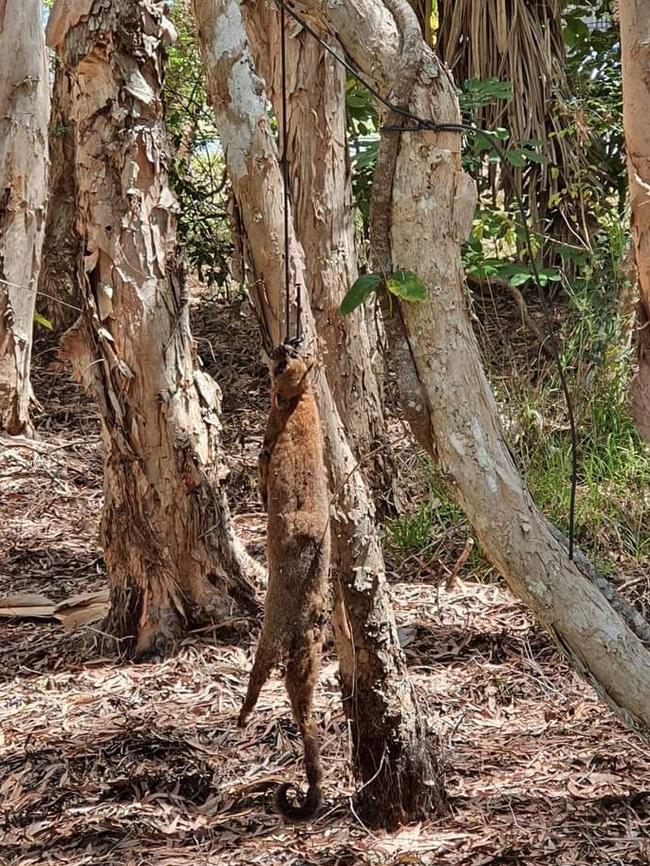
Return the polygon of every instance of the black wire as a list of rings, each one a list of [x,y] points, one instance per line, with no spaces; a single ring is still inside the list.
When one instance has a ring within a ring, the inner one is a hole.
[[[296,328],[295,339],[297,343],[301,342],[303,337],[302,330],[302,311],[301,284],[297,283],[296,286],[296,304],[297,308],[296,313]]]
[[[285,341],[290,340],[290,276],[289,255],[290,249],[289,226],[289,181],[287,135],[287,84],[286,61],[286,30],[285,5],[281,3],[280,8],[281,54],[281,92],[282,106],[281,111],[282,115],[281,122],[281,166],[283,178],[284,208],[284,267],[285,289]]]
[[[527,224],[527,214],[523,199],[516,186],[513,174],[507,161],[507,151],[495,141],[493,132],[461,123],[438,123],[430,119],[423,118],[385,98],[377,89],[372,86],[353,64],[340,55],[283,0],[274,0],[280,9],[281,21],[286,12],[341,65],[355,78],[382,104],[391,111],[414,122],[412,127],[383,126],[382,131],[391,131],[401,134],[412,131],[427,130],[437,132],[469,133],[483,136],[501,161],[501,169],[511,185],[514,197],[520,216],[526,250],[533,281],[536,287],[547,329],[552,355],[557,367],[561,386],[566,405],[571,437],[571,456],[572,462],[569,516],[568,550],[569,558],[573,560],[575,527],[575,509],[577,486],[577,432],[573,404],[554,331],[546,294],[541,284],[540,275],[534,256],[531,233]]]

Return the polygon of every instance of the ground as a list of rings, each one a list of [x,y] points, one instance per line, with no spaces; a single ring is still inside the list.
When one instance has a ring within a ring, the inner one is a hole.
[[[245,689],[256,630],[254,622],[234,637],[212,629],[188,636],[176,656],[161,663],[133,665],[97,656],[79,631],[68,632],[56,623],[4,620],[0,625],[0,863],[10,866],[51,863],[134,866],[141,864],[344,866],[351,864],[460,866],[608,864],[650,864],[650,755],[646,743],[626,729],[581,682],[495,574],[479,577],[464,568],[449,588],[449,555],[439,543],[428,557],[392,557],[390,573],[400,634],[425,716],[441,738],[449,795],[449,815],[390,835],[366,829],[353,809],[354,781],[349,771],[350,740],[340,705],[334,656],[328,650],[318,693],[317,710],[324,751],[326,805],[320,817],[305,826],[286,825],[272,809],[272,791],[281,779],[302,780],[301,749],[279,677],[270,680],[245,731],[234,725]],[[95,409],[55,361],[51,348],[37,352],[35,386],[42,408],[37,414],[38,439],[0,449],[0,593],[39,592],[55,600],[106,586],[103,562],[96,538],[101,502],[101,462]],[[197,319],[200,349],[210,369],[220,372],[227,448],[231,467],[230,490],[239,529],[254,555],[262,556],[264,523],[254,492],[254,465],[267,403],[264,369],[256,359],[255,328],[237,305],[202,309]]]

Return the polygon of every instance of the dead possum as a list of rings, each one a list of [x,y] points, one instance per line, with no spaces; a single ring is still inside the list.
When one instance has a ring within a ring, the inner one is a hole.
[[[316,726],[311,713],[314,689],[320,667],[325,601],[327,594],[330,554],[328,487],[323,459],[323,445],[320,421],[310,375],[314,359],[302,356],[290,343],[273,350],[271,357],[272,405],[258,467],[260,495],[267,511],[268,564],[269,576],[263,627],[247,692],[237,724],[243,727],[274,665],[286,662],[285,683],[295,720],[302,735],[308,790],[302,806],[292,805],[286,796],[291,785],[281,784],[276,794],[276,805],[287,818],[299,820],[312,816],[320,804],[322,772]]]

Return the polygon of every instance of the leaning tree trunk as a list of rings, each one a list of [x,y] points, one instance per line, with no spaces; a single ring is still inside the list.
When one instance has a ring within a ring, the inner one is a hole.
[[[430,288],[425,303],[398,303],[404,336],[391,331],[398,344],[405,340],[410,351],[399,353],[397,375],[419,385],[411,406],[419,410],[419,422],[412,425],[423,445],[436,455],[444,472],[455,482],[458,497],[490,559],[504,576],[515,593],[529,605],[583,677],[626,722],[647,734],[650,730],[650,626],[581,560],[581,567],[569,559],[566,544],[533,503],[502,436],[497,406],[483,369],[476,340],[471,327],[459,253],[472,221],[475,195],[473,185],[461,169],[458,134],[423,131],[402,133],[396,160],[389,218],[392,265],[415,271]],[[332,4],[324,0],[305,0],[305,6],[327,19],[349,55],[378,89],[386,94],[399,93],[413,66],[414,83],[408,104],[413,112],[440,123],[458,123],[458,97],[450,77],[423,43],[414,48],[409,35],[413,30],[405,0],[385,0],[401,21],[401,29],[381,0],[349,0],[344,4]],[[401,35],[416,55],[407,58],[400,53]],[[370,55],[367,45],[384,45],[383,53]]]
[[[40,0],[24,0],[12,6],[0,3],[0,430],[14,434],[32,432],[29,417],[32,330],[45,220],[47,188],[47,128],[49,108],[49,92]]]
[[[79,276],[85,312],[81,324],[69,334],[64,351],[99,402],[106,453],[104,484],[105,504],[100,532],[111,584],[111,607],[106,628],[112,634],[128,639],[136,656],[165,652],[187,622],[222,614],[227,604],[226,592],[250,609],[254,600],[248,577],[250,564],[234,535],[223,487],[218,418],[219,394],[216,384],[198,368],[189,327],[189,308],[183,268],[176,244],[176,203],[168,184],[161,92],[164,64],[164,45],[174,35],[162,0],[142,4],[124,0],[78,0],[77,5],[60,0],[51,17],[48,34],[73,85],[70,112],[75,129],[77,226],[85,254]]]
[[[623,115],[629,178],[632,234],[640,293],[636,338],[639,366],[638,372],[632,384],[631,401],[632,413],[645,440],[650,444],[650,109],[650,79],[647,74],[650,67],[650,10],[647,5],[629,0],[619,2],[623,82]]]
[[[39,292],[39,311],[49,319],[55,332],[63,332],[75,322],[81,311],[81,299],[77,275],[77,268],[79,253],[79,237],[75,228],[76,213],[75,166],[75,129],[70,116],[71,80],[61,64],[57,62],[54,76],[51,113],[48,132],[50,165],[48,207],[38,288]]]
[[[390,509],[397,499],[395,458],[388,438],[383,402],[383,360],[369,331],[379,324],[368,320],[362,306],[346,317],[338,316],[338,307],[357,277],[354,216],[346,126],[345,71],[313,37],[293,25],[286,33],[287,99],[287,146],[291,195],[297,238],[304,252],[306,284],[318,334],[323,342],[326,376],[350,443],[382,511]],[[280,123],[282,114],[279,13],[273,3],[242,4],[243,9],[256,67],[264,77]]]
[[[394,617],[389,603],[382,553],[369,493],[347,441],[327,380],[319,375],[317,385],[319,408],[324,429],[331,486],[334,492],[332,533],[339,539],[338,551],[343,595],[348,614],[349,640],[340,642],[346,713],[350,719],[355,747],[355,763],[363,783],[359,799],[365,817],[374,823],[391,827],[441,807],[442,800],[433,739],[428,742],[398,641]],[[263,84],[254,71],[237,0],[194,0],[201,45],[226,162],[253,256],[256,300],[272,339],[278,343],[283,336],[282,301],[284,277],[282,244],[283,230],[282,180],[274,141],[267,118]],[[290,269],[293,283],[305,284],[306,276],[303,253],[291,225]],[[318,340],[307,297],[303,305],[303,324],[307,342],[314,346]]]

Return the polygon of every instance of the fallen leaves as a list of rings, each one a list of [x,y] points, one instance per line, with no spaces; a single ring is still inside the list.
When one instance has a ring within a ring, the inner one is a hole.
[[[570,669],[523,609],[496,579],[481,584],[466,574],[444,586],[463,551],[464,537],[446,572],[433,567],[410,569],[409,579],[397,573],[392,588],[402,640],[426,720],[442,740],[451,810],[443,819],[404,828],[394,835],[368,831],[351,809],[350,738],[341,709],[335,658],[326,658],[317,695],[316,714],[322,735],[326,803],[322,814],[306,826],[285,825],[271,807],[276,782],[302,778],[302,752],[280,677],[274,676],[262,692],[256,714],[243,732],[234,725],[245,687],[253,640],[234,645],[216,642],[210,630],[187,636],[177,656],[158,664],[125,665],[96,655],[76,631],[66,631],[58,621],[19,619],[30,606],[73,616],[104,602],[105,579],[94,541],[101,500],[101,467],[96,446],[96,421],[77,391],[58,382],[49,397],[48,425],[35,449],[27,441],[3,450],[0,461],[1,589],[16,617],[0,622],[0,863],[17,866],[61,863],[90,866],[399,866],[647,866],[650,861],[650,755],[646,746],[620,725]],[[233,450],[231,482],[247,542],[263,548],[263,521],[250,483],[267,397],[252,372],[229,369],[224,386]]]

